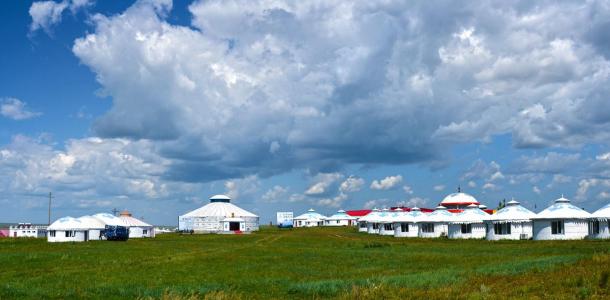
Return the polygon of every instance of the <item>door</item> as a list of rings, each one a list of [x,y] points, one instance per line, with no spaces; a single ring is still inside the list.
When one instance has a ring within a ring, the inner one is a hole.
[[[89,231],[87,230],[88,231],[84,231],[84,241],[88,241],[89,239]]]
[[[240,223],[238,222],[230,222],[229,225],[229,230],[232,231],[239,231],[240,229]]]

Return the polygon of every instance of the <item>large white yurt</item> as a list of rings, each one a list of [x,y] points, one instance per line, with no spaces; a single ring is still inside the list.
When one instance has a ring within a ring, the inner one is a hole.
[[[398,215],[394,219],[394,237],[419,237],[419,229],[420,223],[426,219],[426,214],[421,212],[421,211],[418,207],[414,207],[408,212],[404,212]]]
[[[441,202],[440,205],[445,207],[448,209],[463,209],[473,204],[479,206],[480,204],[476,199],[476,198],[469,194],[461,192],[458,188],[458,192],[447,195]]]
[[[359,232],[366,232],[370,234],[377,234],[378,232],[378,223],[373,222],[377,219],[377,218],[380,213],[380,211],[376,208],[374,208],[370,213],[358,219],[359,227]]]
[[[120,212],[119,218],[126,224],[129,229],[129,238],[138,238],[155,237],[155,233],[153,225],[147,223],[143,221],[132,216],[132,214],[127,211]]]
[[[448,233],[448,237],[454,239],[481,239],[486,237],[486,227],[484,222],[490,218],[488,214],[480,209],[477,204],[471,204],[465,208],[462,212],[456,214],[454,219],[449,222]]]
[[[259,217],[256,215],[230,203],[230,198],[224,195],[215,195],[210,198],[210,203],[204,206],[179,217],[179,231],[199,233],[248,233],[259,230]]]
[[[72,217],[64,217],[57,220],[47,227],[47,236],[48,242],[82,242],[88,240],[88,230],[87,226],[77,219]]]
[[[318,213],[312,208],[305,213],[293,218],[293,227],[312,227],[323,226],[325,221],[326,217]]]
[[[562,197],[556,200],[555,203],[539,213],[533,219],[533,238],[536,240],[559,240],[584,239],[588,234],[588,221],[591,216],[591,214],[571,204],[570,201],[562,196]]]
[[[436,207],[434,212],[428,214],[424,220],[419,225],[420,229],[419,236],[422,237],[427,238],[448,237],[448,226],[449,222],[455,218],[455,214],[448,211],[445,206],[440,205]]]
[[[85,233],[85,241],[92,240],[102,240],[102,233],[105,228],[106,224],[99,219],[92,216],[86,216],[88,215],[77,218],[81,223],[82,227],[88,229]]]
[[[530,239],[533,235],[533,224],[532,220],[536,215],[535,213],[521,206],[519,202],[513,199],[507,203],[505,207],[499,210],[494,214],[490,216],[487,222],[488,226],[487,231],[487,239],[492,240],[513,239],[511,240],[526,239]]]
[[[352,226],[356,224],[357,218],[352,216],[348,215],[345,210],[339,210],[339,211],[331,216],[325,219],[324,224],[326,226]]]
[[[373,221],[379,224],[378,227],[378,234],[381,235],[394,235],[394,213],[389,210],[390,209],[385,208],[378,214],[377,218]]]
[[[610,204],[608,204],[601,208],[592,214],[589,223],[589,237],[592,238],[602,239],[606,239],[610,238]]]

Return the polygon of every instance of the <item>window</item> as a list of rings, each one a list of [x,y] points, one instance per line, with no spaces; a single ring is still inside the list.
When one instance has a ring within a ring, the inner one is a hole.
[[[55,237],[56,231],[54,230],[50,231],[49,232],[49,236],[51,237]]]
[[[363,222],[358,223],[360,224],[360,228],[366,228],[366,224],[367,223]]]
[[[393,230],[392,225],[393,224],[384,224],[384,230],[387,231]]]
[[[472,228],[471,224],[462,224],[461,227],[461,233],[464,234],[468,234],[472,232]]]
[[[337,219],[336,224],[339,224],[341,222],[338,220]]]
[[[599,234],[600,232],[600,224],[599,220],[591,220],[589,224],[589,228],[590,234]]]
[[[147,234],[147,230],[143,230],[143,235],[146,235]]]
[[[409,232],[409,224],[407,223],[403,223],[399,224],[401,225],[401,232]]]
[[[75,235],[75,231],[65,231],[65,237],[74,237]]]
[[[497,223],[495,224],[494,225],[494,233],[497,235],[510,235],[511,233],[511,223]]]
[[[434,223],[423,223],[422,225],[421,223],[422,232],[429,233],[433,233],[434,231]]]
[[[375,230],[379,229],[379,224],[377,223],[373,223],[373,229]]]
[[[552,232],[553,235],[560,234],[564,234],[564,222],[560,220],[556,220],[558,221],[553,221],[551,222]]]

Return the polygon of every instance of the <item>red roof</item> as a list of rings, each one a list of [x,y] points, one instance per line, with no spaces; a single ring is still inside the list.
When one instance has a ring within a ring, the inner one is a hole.
[[[368,209],[364,209],[366,210],[349,210],[345,212],[350,216],[356,217],[360,217],[368,215],[372,210]]]
[[[454,213],[459,213],[463,211],[463,209],[447,209],[447,211]],[[483,211],[489,214],[493,214],[494,212],[494,210],[492,209],[483,209]]]

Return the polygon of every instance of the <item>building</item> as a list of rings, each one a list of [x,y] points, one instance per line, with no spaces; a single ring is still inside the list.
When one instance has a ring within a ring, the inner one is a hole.
[[[324,224],[326,226],[351,226],[356,225],[357,218],[351,216],[347,214],[345,210],[339,210],[338,212],[333,215],[325,219]]]
[[[359,224],[359,231],[362,232],[366,232],[369,234],[378,234],[379,232],[379,226],[378,219],[379,215],[381,212],[376,208],[374,208],[371,212],[366,215],[362,217],[358,220]],[[366,230],[363,230],[362,225],[365,224],[366,226]]]
[[[489,217],[487,229],[487,240],[493,240],[510,239],[514,240],[523,239],[531,239],[533,235],[533,225],[532,218],[535,218],[536,214],[520,205],[521,204],[513,199],[507,203],[505,207],[501,209]]]
[[[571,204],[570,201],[562,196],[562,197],[556,200],[555,203],[539,213],[533,219],[533,238],[536,240],[557,240],[584,239],[589,233],[588,225],[591,214]]]
[[[610,238],[610,203],[609,203],[592,214],[591,218],[589,222],[589,236],[592,238],[599,238],[606,239]]]
[[[419,208],[414,207],[408,212],[403,212],[396,215],[396,218],[394,218],[394,237],[419,237],[420,223],[426,219],[426,214],[422,212]]]
[[[441,202],[439,205],[443,206],[450,210],[458,210],[458,212],[463,209],[471,205],[476,205],[477,207],[481,204],[472,196],[466,193],[461,192],[461,188],[458,188],[458,192],[447,195]]]
[[[489,219],[489,214],[479,209],[478,204],[473,203],[466,207],[462,212],[457,214],[453,220],[449,222],[448,231],[448,237],[454,239],[481,239],[486,237],[486,227],[484,222]]]
[[[326,219],[326,217],[318,213],[312,208],[305,213],[298,216],[293,219],[293,227],[314,227],[323,226]]]
[[[439,205],[434,211],[426,216],[425,220],[422,221],[419,226],[420,227],[419,234],[420,237],[428,238],[447,237],[448,235],[448,224],[455,218],[455,214],[448,211],[446,207]]]
[[[377,218],[372,221],[378,224],[378,234],[381,235],[394,235],[394,220],[396,213],[397,212],[391,212],[389,209],[385,208],[375,217]],[[399,211],[398,213],[403,213]]]
[[[179,230],[183,232],[204,233],[250,233],[259,229],[259,218],[258,216],[239,207],[231,203],[229,197],[224,195],[215,195],[210,198],[210,202],[204,206],[180,216],[179,217]]]
[[[81,222],[81,220],[67,216],[69,217],[64,217],[57,220],[47,227],[47,236],[48,242],[82,242],[88,240],[88,229],[86,225]]]
[[[155,231],[153,225],[149,224],[138,219],[132,216],[132,214],[125,210],[125,211],[121,212],[118,219],[122,220],[126,225],[129,229],[129,238],[140,238],[155,237]]]
[[[8,237],[22,237],[41,238],[46,237],[47,230],[47,226],[33,225],[30,223],[19,223],[18,225],[10,226],[9,228]]]
[[[101,220],[92,216],[82,216],[77,219],[81,223],[81,228],[85,230],[85,236],[84,241],[95,240],[103,240],[103,231],[105,230],[106,224]]]

